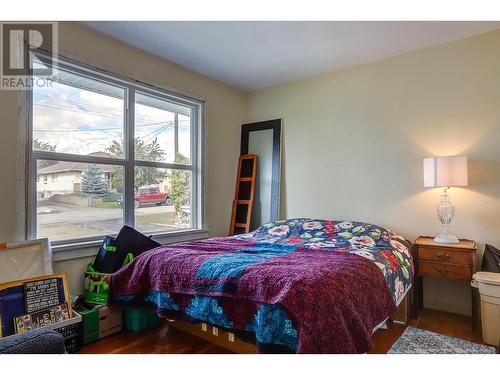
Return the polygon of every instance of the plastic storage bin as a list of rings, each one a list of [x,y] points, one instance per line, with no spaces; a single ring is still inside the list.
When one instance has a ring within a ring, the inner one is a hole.
[[[99,313],[98,309],[86,309],[82,306],[78,306],[78,311],[81,315],[83,320],[83,344],[86,345],[99,339]]]
[[[107,306],[86,304],[84,303],[79,303],[74,309],[83,317],[83,344],[85,345],[118,332],[122,330],[122,310],[117,308],[110,308]]]
[[[483,341],[490,345],[498,346],[500,343],[500,273],[486,272],[477,272],[473,277],[475,286],[479,288],[481,303],[481,313],[482,325]]]
[[[73,311],[73,316],[71,319],[48,326],[46,327],[53,329],[63,335],[66,349],[67,352],[70,353],[78,352],[82,348],[83,344],[83,329],[82,316],[75,311]]]
[[[123,319],[124,327],[128,330],[135,332],[146,330],[158,326],[160,323],[160,319],[154,311],[137,309],[132,309],[130,310],[124,310],[123,315]]]

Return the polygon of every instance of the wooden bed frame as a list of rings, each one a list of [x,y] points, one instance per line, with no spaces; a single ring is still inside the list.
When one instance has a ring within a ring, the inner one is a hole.
[[[241,340],[238,336],[231,332],[219,328],[206,323],[198,323],[194,324],[181,321],[169,321],[169,325],[190,334],[203,339],[216,345],[227,349],[233,352],[241,354],[256,354],[256,348],[255,344]],[[399,305],[398,310],[389,318],[394,323],[406,325],[409,321],[410,309],[410,291],[408,291],[406,295]]]

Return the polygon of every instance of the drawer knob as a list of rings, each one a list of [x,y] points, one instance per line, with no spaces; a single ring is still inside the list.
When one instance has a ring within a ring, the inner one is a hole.
[[[451,272],[447,269],[441,269],[440,267],[436,267],[436,270],[439,272],[444,273],[448,273]]]
[[[442,258],[443,257],[447,259],[451,258],[450,257],[450,255],[448,253],[444,254],[444,255],[440,253],[436,253],[436,255],[438,258]]]

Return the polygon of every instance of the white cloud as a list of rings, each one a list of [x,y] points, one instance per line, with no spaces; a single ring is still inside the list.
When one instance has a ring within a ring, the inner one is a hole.
[[[40,88],[34,91],[34,104],[33,119],[34,137],[56,146],[56,151],[83,155],[98,151],[103,151],[110,145],[113,140],[121,140],[123,136],[123,100],[112,97],[55,83],[53,88]],[[168,153],[164,161],[173,162],[174,158],[174,137],[173,126],[165,127],[166,123],[173,121],[174,117],[173,113],[159,109],[142,105],[136,105],[136,136],[141,138],[148,142],[157,137],[162,148]],[[188,156],[190,147],[189,124],[189,117],[180,116],[179,139],[179,151]]]

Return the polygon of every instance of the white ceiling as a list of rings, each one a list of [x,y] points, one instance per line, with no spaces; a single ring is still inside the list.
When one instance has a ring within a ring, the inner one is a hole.
[[[211,21],[199,22],[108,21],[104,22],[82,22],[87,26],[148,52],[245,91],[251,91],[359,64],[375,61],[410,51],[432,46],[500,28],[500,22],[338,22],[219,22]]]

